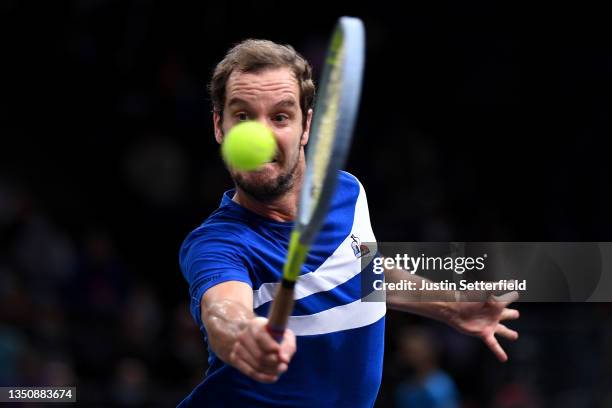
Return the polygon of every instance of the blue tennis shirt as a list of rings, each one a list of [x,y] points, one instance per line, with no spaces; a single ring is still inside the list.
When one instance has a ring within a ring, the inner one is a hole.
[[[286,372],[273,384],[263,384],[249,378],[222,361],[209,349],[209,368],[204,379],[179,406],[184,407],[344,407],[372,407],[376,398],[382,375],[385,302],[362,302],[361,275],[371,268],[371,264],[362,271],[359,242],[376,242],[371,226],[365,191],[357,179],[348,173],[339,171],[337,187],[325,222],[307,257],[295,290],[295,306],[288,325],[296,334],[297,350]],[[189,285],[192,315],[206,338],[206,332],[200,316],[200,300],[208,288],[226,281],[242,281],[252,286],[255,314],[267,316],[276,286],[281,276],[293,222],[276,222],[255,214],[232,201],[234,190],[224,193],[220,206],[204,223],[189,234],[181,247],[179,259],[183,274]]]

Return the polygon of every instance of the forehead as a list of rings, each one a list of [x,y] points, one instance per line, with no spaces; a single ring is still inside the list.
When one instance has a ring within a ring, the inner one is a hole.
[[[230,103],[233,99],[238,99],[255,102],[264,99],[285,99],[289,98],[294,99],[296,103],[299,99],[299,84],[292,71],[288,68],[273,68],[254,72],[247,72],[233,71],[228,80],[226,86],[226,104]]]

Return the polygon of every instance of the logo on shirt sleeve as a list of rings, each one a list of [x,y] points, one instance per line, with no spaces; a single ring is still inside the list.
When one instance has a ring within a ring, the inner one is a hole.
[[[361,244],[361,243],[360,239],[353,234],[350,235],[352,236],[350,236],[352,240],[351,245],[353,252],[356,258],[360,258],[365,255],[369,254],[370,250],[365,244]]]

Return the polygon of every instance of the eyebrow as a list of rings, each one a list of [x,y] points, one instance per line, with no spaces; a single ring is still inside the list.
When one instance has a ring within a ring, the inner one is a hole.
[[[246,101],[242,99],[233,97],[228,102],[228,107],[231,107],[235,105],[248,105],[250,104]]]
[[[297,105],[296,101],[292,98],[286,98],[276,103],[273,107],[275,108],[288,107],[288,108],[297,106]],[[228,107],[232,107],[236,105],[242,105],[249,106],[249,102],[243,99],[235,97],[232,97],[228,102]]]
[[[287,98],[280,101],[274,105],[275,108],[286,107],[294,107],[297,105],[295,100]]]

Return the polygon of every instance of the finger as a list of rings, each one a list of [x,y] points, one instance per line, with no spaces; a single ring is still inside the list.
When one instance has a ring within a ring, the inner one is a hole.
[[[515,340],[518,339],[519,335],[517,331],[510,329],[504,325],[502,324],[498,324],[495,333],[500,335],[506,338],[511,340]]]
[[[266,373],[266,374],[277,375],[282,372],[280,369],[280,364],[278,360],[278,356],[275,354],[263,354],[259,349],[249,349],[240,343],[236,343],[235,350],[237,355],[246,361],[250,366],[259,371]],[[254,351],[258,353],[258,356],[253,353]]]
[[[272,353],[276,354],[280,351],[280,346],[278,342],[265,330],[265,327],[261,327],[258,329],[253,329],[253,336],[259,348],[265,353]]]
[[[246,331],[240,335],[238,339],[244,346],[253,356],[256,359],[260,359],[263,353],[255,340],[252,331]]]
[[[249,365],[255,369],[258,369],[258,364],[257,360],[240,342],[236,342],[233,348],[232,353],[239,359],[243,360],[249,364]]]
[[[518,310],[514,309],[505,308],[502,312],[500,316],[500,321],[507,320],[515,320],[519,318],[520,314]]]
[[[230,355],[230,361],[233,366],[241,372],[247,376],[256,380],[263,383],[273,383],[278,380],[278,376],[274,375],[271,375],[259,372],[244,360],[239,357],[236,353],[232,352]]]
[[[505,307],[511,303],[519,299],[519,293],[516,291],[511,291],[513,292],[508,292],[503,294],[499,296],[492,296],[492,299],[496,302],[500,303],[503,307]]]
[[[275,366],[279,363],[279,359],[276,353],[266,353],[262,350],[257,342],[251,333],[247,333],[240,337],[240,341],[244,344],[244,346],[249,352],[256,360],[267,366]]]
[[[296,350],[296,339],[294,333],[290,329],[286,329],[284,335],[279,355],[282,362],[288,364],[293,356]]]
[[[498,359],[498,360],[502,362],[506,362],[508,358],[507,355],[493,334],[492,334],[485,338],[484,337],[484,342],[495,355]]]

